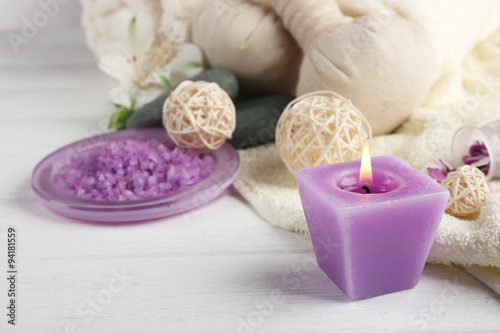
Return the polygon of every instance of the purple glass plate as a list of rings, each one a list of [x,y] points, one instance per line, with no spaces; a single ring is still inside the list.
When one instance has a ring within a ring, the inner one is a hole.
[[[192,187],[179,192],[151,199],[146,199],[126,201],[100,201],[80,198],[67,194],[56,188],[53,182],[57,170],[64,164],[68,163],[70,157],[81,152],[110,142],[141,137],[146,139],[153,138],[165,144],[170,148],[176,146],[163,128],[147,128],[145,129],[132,129],[95,136],[87,139],[81,140],[63,147],[44,158],[33,171],[31,184],[33,189],[47,207],[62,215],[82,220],[102,222],[128,222],[154,219],[184,212],[204,204],[219,196],[224,190],[232,184],[239,167],[239,157],[235,149],[226,142],[219,150],[208,153],[214,158],[216,165],[214,172],[208,177]]]

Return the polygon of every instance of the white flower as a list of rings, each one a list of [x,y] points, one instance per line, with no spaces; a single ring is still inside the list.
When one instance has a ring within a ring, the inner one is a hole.
[[[103,57],[98,62],[99,68],[119,81],[119,86],[111,91],[108,97],[115,104],[132,109],[142,106],[156,97],[165,90],[183,80],[199,73],[203,70],[202,63],[202,54],[199,48],[192,44],[186,43],[187,27],[187,21],[175,21],[166,28],[156,31],[152,19],[140,14],[134,15],[130,12],[124,10],[116,18],[115,25],[117,25],[120,32],[119,38],[122,39],[122,53]]]

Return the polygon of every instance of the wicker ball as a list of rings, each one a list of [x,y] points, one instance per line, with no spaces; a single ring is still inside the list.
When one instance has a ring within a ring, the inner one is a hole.
[[[188,81],[183,81],[175,90],[165,102],[163,109],[163,123],[168,133],[178,147],[191,149],[197,152],[202,153],[217,149],[223,145],[227,139],[231,139],[235,126],[235,117],[236,119],[235,107],[230,97],[218,84],[201,81],[194,82]]]
[[[371,138],[371,128],[368,122],[361,112],[347,99],[336,93],[329,91],[318,91],[301,96],[289,104],[279,119],[276,131],[276,146],[288,169],[293,172],[297,169],[325,164],[349,161],[361,158],[364,143]]]
[[[465,165],[454,171],[449,173],[446,178],[441,184],[450,191],[450,198],[447,205],[446,212],[457,217],[469,217],[479,212],[485,204],[490,192],[484,173],[474,166]]]

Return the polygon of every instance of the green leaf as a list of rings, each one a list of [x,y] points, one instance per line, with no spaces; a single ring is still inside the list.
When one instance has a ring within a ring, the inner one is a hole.
[[[133,18],[132,18],[129,24],[129,36],[132,41],[135,41],[136,37],[136,25],[137,21],[135,17]]]
[[[202,67],[200,63],[196,62],[187,62],[183,64],[183,68],[200,68]]]
[[[173,87],[172,86],[171,81],[165,76],[160,74],[160,76],[159,74],[160,79],[165,86],[169,88]]]
[[[137,96],[135,94],[131,94],[130,96],[129,94],[130,108],[132,110],[136,109],[135,108],[135,107],[137,100]]]
[[[126,128],[126,123],[129,117],[132,115],[133,111],[127,108],[122,106],[111,116],[108,126],[108,129],[113,130],[122,130]]]

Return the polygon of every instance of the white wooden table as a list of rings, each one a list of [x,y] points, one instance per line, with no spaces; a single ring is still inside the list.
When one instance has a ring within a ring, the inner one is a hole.
[[[145,223],[117,225],[80,222],[56,215],[42,205],[30,188],[30,176],[35,165],[47,154],[64,145],[102,131],[102,121],[107,119],[113,110],[106,100],[106,93],[115,84],[96,68],[94,59],[85,46],[81,32],[66,31],[63,36],[55,37],[43,32],[15,54],[3,35],[0,42],[0,185],[0,306],[0,332],[276,332],[321,332],[344,331],[393,332],[413,331],[500,332],[500,297],[456,266],[426,265],[419,285],[415,289],[351,303],[316,265],[310,240],[302,235],[276,229],[265,223],[234,190],[230,189],[217,199],[194,212]],[[17,227],[18,278],[16,306],[16,326],[7,325],[7,226]]]

